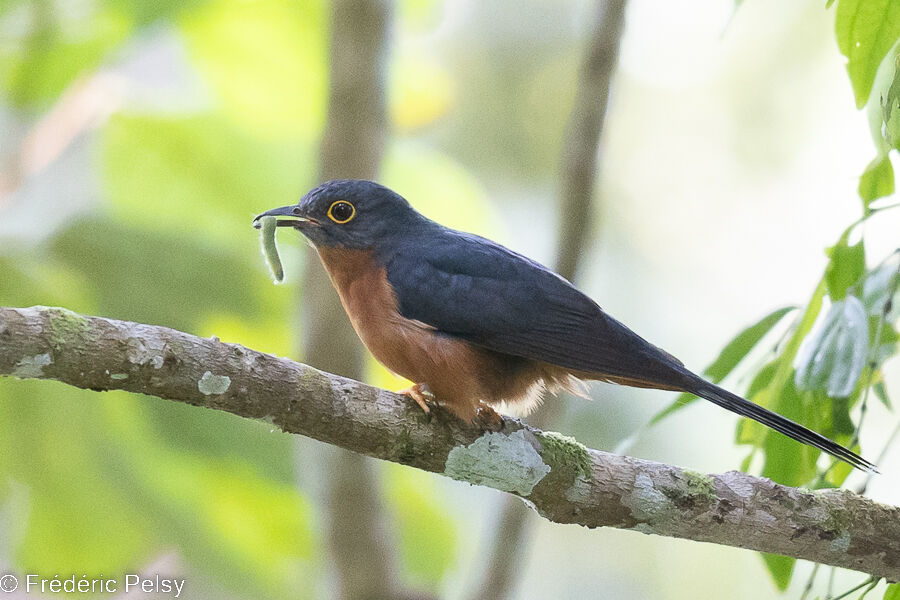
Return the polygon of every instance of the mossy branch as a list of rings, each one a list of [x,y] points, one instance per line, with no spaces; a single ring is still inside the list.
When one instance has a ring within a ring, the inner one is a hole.
[[[788,487],[734,471],[718,475],[703,475],[669,465],[588,449],[567,437],[540,431],[508,418],[500,433],[483,433],[439,409],[431,420],[404,397],[275,356],[157,326],[79,315],[60,308],[33,307],[24,309],[0,308],[0,375],[57,380],[73,386],[100,391],[122,389],[272,422],[286,432],[307,436],[360,453],[513,493],[525,499],[540,515],[551,521],[594,527],[608,526],[776,553],[861,571],[893,581],[900,581],[900,508],[883,505],[846,490],[811,491]]]

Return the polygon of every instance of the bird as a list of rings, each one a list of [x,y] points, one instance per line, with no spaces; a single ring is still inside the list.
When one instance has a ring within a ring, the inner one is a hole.
[[[488,239],[446,227],[421,215],[403,196],[375,182],[355,179],[328,180],[306,193],[296,204],[272,209],[258,215],[252,223],[258,228],[263,217],[274,217],[278,227],[292,227],[304,235],[316,251],[359,338],[377,360],[389,370],[414,384],[402,392],[429,414],[431,404],[441,404],[461,419],[495,431],[503,425],[494,408],[509,407],[526,412],[537,404],[544,391],[576,390],[585,381],[595,380],[628,386],[687,392],[811,446],[864,471],[876,471],[875,465],[830,439],[700,377],[672,355],[649,342],[601,309],[599,305],[567,280],[541,264]]]

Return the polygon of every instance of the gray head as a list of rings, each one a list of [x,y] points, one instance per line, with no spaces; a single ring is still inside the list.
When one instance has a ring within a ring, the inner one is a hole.
[[[426,221],[403,197],[389,189],[374,182],[365,180],[334,180],[322,184],[308,192],[296,205],[281,207],[264,212],[254,219],[254,226],[259,227],[258,219],[264,216],[275,216],[279,226],[296,228],[316,246],[333,246],[363,249],[376,249],[407,232],[413,227]]]

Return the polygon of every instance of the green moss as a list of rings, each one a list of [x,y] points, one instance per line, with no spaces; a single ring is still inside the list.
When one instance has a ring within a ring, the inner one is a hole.
[[[537,435],[542,448],[542,455],[547,463],[554,469],[567,469],[573,471],[576,476],[590,477],[592,468],[592,463],[586,447],[573,438],[556,432],[542,432]]]
[[[712,477],[691,470],[683,470],[676,479],[684,484],[666,485],[660,485],[658,489],[681,510],[692,510],[698,506],[707,506],[718,501]]]
[[[682,473],[689,490],[691,494],[703,496],[710,500],[715,500],[717,497],[713,478],[711,476],[685,469]]]
[[[839,531],[848,529],[851,524],[851,519],[850,512],[844,508],[830,504],[825,505],[828,514],[824,526],[829,529]]]
[[[77,339],[82,335],[89,331],[90,327],[88,320],[84,317],[74,312],[67,309],[54,307],[43,308],[43,311],[48,317],[48,330],[51,346],[56,350]]]
[[[832,540],[831,547],[832,551],[844,551],[849,547],[850,541],[849,531],[851,527],[851,513],[844,508],[829,502],[825,504],[827,515],[821,527],[822,531],[820,535],[821,537]]]

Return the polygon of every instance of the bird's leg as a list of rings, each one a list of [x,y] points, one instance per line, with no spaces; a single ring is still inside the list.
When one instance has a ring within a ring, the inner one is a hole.
[[[397,392],[398,393],[407,396],[416,402],[426,415],[430,415],[431,411],[430,403],[434,402],[434,395],[429,388],[427,384],[423,383],[419,383]]]
[[[502,430],[503,426],[503,419],[494,409],[485,403],[479,402],[476,408],[473,423],[482,430],[494,432],[498,432]]]

